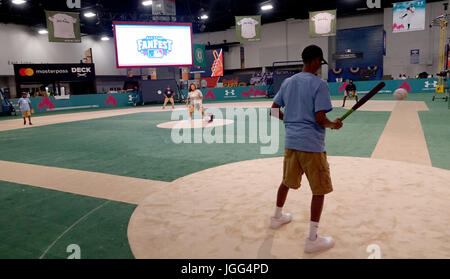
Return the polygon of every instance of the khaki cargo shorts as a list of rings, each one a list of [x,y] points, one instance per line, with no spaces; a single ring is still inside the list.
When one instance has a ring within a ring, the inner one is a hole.
[[[310,185],[313,195],[325,195],[333,191],[331,180],[329,165],[327,161],[327,156],[326,152],[320,153],[305,152],[286,148],[285,151],[283,175],[283,184],[292,189],[300,189],[302,176],[305,173]]]
[[[189,111],[190,113],[194,113],[195,110],[199,111],[203,113],[204,111],[202,104],[196,103],[198,104],[191,104],[189,107]]]
[[[23,118],[27,117],[31,117],[31,110],[26,110],[28,111],[24,111],[22,112],[22,116]]]

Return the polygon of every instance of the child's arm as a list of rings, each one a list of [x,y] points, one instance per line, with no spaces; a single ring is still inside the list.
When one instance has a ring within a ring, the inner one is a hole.
[[[325,128],[329,128],[339,130],[343,125],[342,121],[338,118],[336,120],[332,121],[331,121],[327,118],[326,113],[325,111],[320,111],[316,113],[316,122],[321,126]]]
[[[278,104],[274,103],[273,104],[271,108],[270,114],[271,116],[279,119],[282,120],[284,119],[284,115],[282,111],[279,109],[281,108]]]

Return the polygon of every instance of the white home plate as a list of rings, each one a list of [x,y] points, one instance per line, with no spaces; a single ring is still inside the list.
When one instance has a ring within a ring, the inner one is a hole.
[[[193,120],[189,120],[175,121],[162,123],[156,126],[159,128],[172,129],[183,129],[198,128],[215,127],[229,125],[235,122],[233,120],[225,119],[214,119],[214,121],[210,123],[201,119],[195,119]]]

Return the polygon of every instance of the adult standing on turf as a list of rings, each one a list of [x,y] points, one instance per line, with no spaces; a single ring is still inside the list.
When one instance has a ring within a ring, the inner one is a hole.
[[[170,101],[172,105],[172,109],[174,109],[175,108],[174,103],[174,91],[172,90],[171,89],[170,85],[168,85],[166,91],[164,93],[165,99],[163,107],[164,110],[166,106],[169,101]]]
[[[22,96],[18,101],[19,110],[21,111],[24,122],[24,125],[26,125],[26,119],[28,116],[29,121],[29,125],[33,125],[31,122],[31,102],[29,98],[28,99],[28,95],[25,91],[24,93],[23,91]]]
[[[351,79],[347,85],[346,85],[344,98],[343,102],[343,106],[341,107],[345,107],[345,104],[347,97],[351,99],[353,98],[357,99],[356,100],[357,103],[359,100],[357,95],[357,91],[356,86]]]
[[[202,105],[203,99],[203,95],[201,91],[197,89],[196,85],[191,83],[187,99],[186,104],[189,108],[190,118],[192,119],[193,114],[195,110],[200,111],[201,111],[203,117],[205,115],[204,110]],[[190,101],[190,106],[189,104]]]
[[[310,45],[303,50],[302,57],[304,65],[303,72],[285,80],[274,100],[271,111],[271,115],[284,121],[286,133],[283,179],[278,191],[275,214],[270,221],[270,227],[276,229],[291,221],[293,217],[288,213],[283,215],[282,210],[286,200],[289,189],[299,189],[301,185],[301,177],[305,173],[307,177],[313,194],[311,206],[311,217],[309,237],[306,239],[305,252],[312,253],[328,249],[334,246],[334,239],[330,237],[322,237],[317,234],[320,219],[323,207],[325,195],[333,191],[325,147],[325,128],[339,129],[343,126],[342,122],[338,119],[331,121],[326,117],[326,113],[332,110],[331,100],[328,85],[316,75],[322,64],[328,63],[324,60],[322,51],[318,46]],[[284,113],[279,110],[284,107]]]

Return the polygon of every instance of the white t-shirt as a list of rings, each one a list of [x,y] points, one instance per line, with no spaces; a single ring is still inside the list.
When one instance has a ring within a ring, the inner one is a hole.
[[[197,90],[189,92],[188,96],[191,102],[191,104],[195,105],[203,103],[202,102],[202,98],[203,96],[200,90],[197,89]]]
[[[66,14],[56,14],[48,18],[52,23],[53,21],[54,31],[54,37],[71,39],[75,38],[74,27],[74,23],[76,23],[77,19],[70,16]]]
[[[256,20],[252,18],[244,18],[237,22],[237,25],[241,26],[241,36],[246,39],[256,38],[256,25],[260,23]]]
[[[415,14],[415,9],[414,7],[410,7],[406,12],[407,12],[407,17],[408,23],[410,23]]]
[[[335,15],[328,13],[319,13],[311,18],[311,19],[315,24],[315,30],[316,34],[327,34],[331,32],[332,22],[335,18]]]

